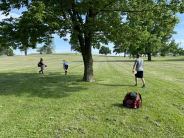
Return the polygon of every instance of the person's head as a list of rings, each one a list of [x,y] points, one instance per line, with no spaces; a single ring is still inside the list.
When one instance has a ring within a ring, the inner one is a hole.
[[[41,59],[40,57],[40,61],[43,61],[42,57]]]
[[[69,60],[63,60],[63,62],[67,62]]]
[[[140,58],[140,54],[137,54],[137,58]]]

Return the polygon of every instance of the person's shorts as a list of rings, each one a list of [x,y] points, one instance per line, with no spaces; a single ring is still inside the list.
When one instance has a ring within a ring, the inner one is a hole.
[[[137,71],[137,74],[135,74],[135,77],[139,78],[143,78],[143,71]]]
[[[67,70],[68,69],[68,65],[65,65],[65,69]]]

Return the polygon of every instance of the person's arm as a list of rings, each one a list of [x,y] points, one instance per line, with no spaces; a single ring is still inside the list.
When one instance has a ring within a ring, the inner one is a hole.
[[[134,70],[137,64],[137,60],[136,60],[133,66],[133,73],[134,71]]]
[[[133,73],[136,66],[136,64],[133,65],[133,71],[132,69]]]
[[[143,69],[144,67],[144,60],[143,62]]]

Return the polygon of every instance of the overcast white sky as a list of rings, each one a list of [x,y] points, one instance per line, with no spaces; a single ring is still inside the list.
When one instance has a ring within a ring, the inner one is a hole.
[[[64,41],[63,38],[58,38],[60,37],[55,34],[51,36],[55,37],[54,38],[54,42],[56,47],[55,52],[56,53],[75,53],[73,50],[72,52],[70,46],[69,41]],[[177,14],[177,15],[180,19],[180,23],[176,25],[175,29],[173,30],[177,31],[178,34],[174,35],[173,34],[173,38],[177,41],[175,42],[179,43],[181,42],[181,47],[183,47],[184,49],[184,14]],[[7,17],[1,14],[3,12],[0,12],[0,20],[1,22],[3,18],[4,19],[11,16],[15,18],[19,17],[22,14],[20,13],[26,10],[26,8],[23,8],[19,10],[17,9],[15,9],[11,10],[10,15],[8,16]],[[24,52],[20,52],[20,50],[18,49],[13,51],[17,55],[24,55]],[[32,48],[28,49],[28,54],[33,53],[37,53],[36,50],[37,49],[30,49]],[[92,49],[92,54],[99,54],[99,50],[97,49]],[[108,46],[111,50],[112,52],[113,50],[113,45],[114,47],[113,43],[109,43]],[[69,34],[65,37],[69,39],[70,39],[70,35]],[[115,55],[113,52],[111,55]],[[41,46],[39,43],[38,47]]]

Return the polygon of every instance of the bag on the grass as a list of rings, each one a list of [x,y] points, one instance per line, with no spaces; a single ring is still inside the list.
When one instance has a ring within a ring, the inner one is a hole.
[[[41,67],[41,63],[39,61],[38,66],[39,67]]]
[[[125,97],[123,101],[123,105],[131,108],[136,109],[140,108],[142,105],[142,99],[140,94],[136,92],[128,92]],[[138,98],[139,96],[140,98],[141,99]]]

